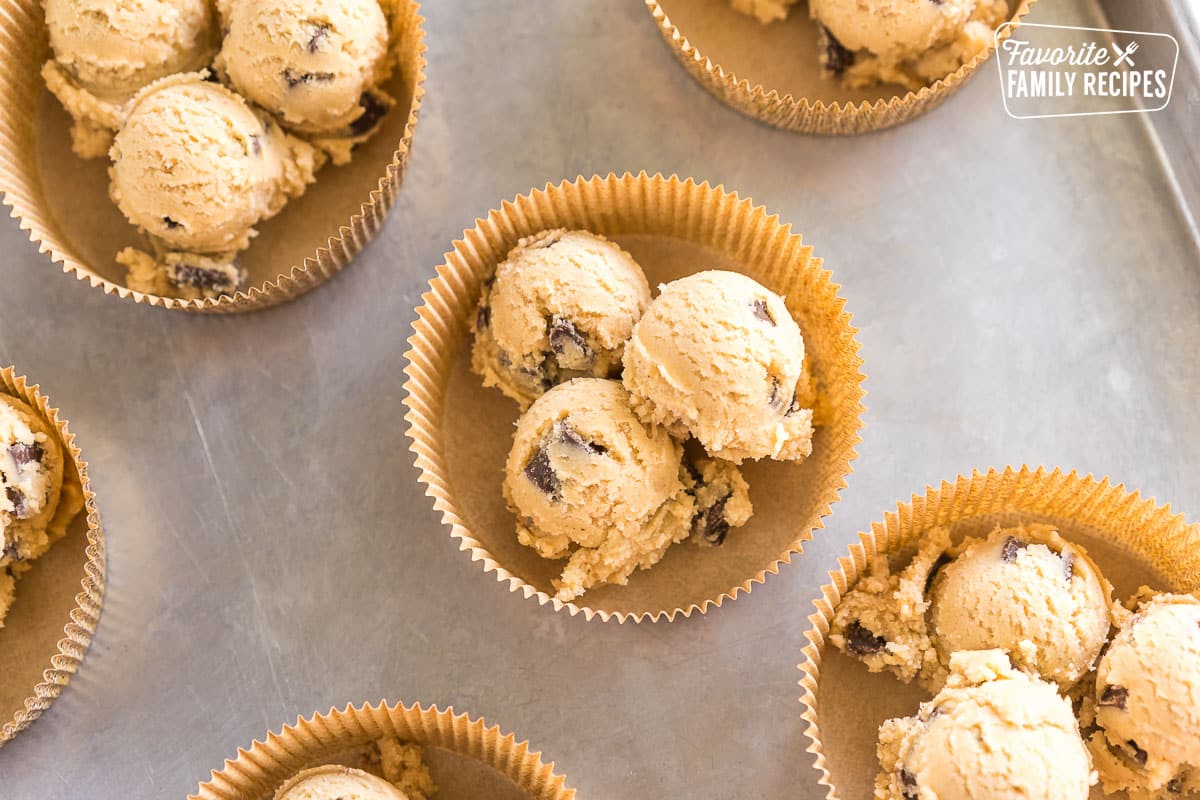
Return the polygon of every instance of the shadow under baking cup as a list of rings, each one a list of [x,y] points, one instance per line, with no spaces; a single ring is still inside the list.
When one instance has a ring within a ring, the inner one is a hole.
[[[30,725],[53,703],[73,676],[88,649],[100,615],[105,583],[105,543],[87,468],[68,425],[46,396],[9,366],[0,368],[0,392],[17,398],[35,411],[57,434],[64,453],[64,487],[82,494],[84,510],[67,523],[66,535],[33,564],[17,582],[15,600],[0,631],[0,747]]]
[[[856,332],[832,276],[797,234],[751,200],[692,179],[628,174],[577,179],[530,192],[493,210],[454,244],[423,297],[407,356],[406,421],[421,480],[461,547],[512,590],[588,619],[653,620],[702,613],[750,589],[801,550],[846,485],[862,424],[863,373]],[[748,462],[743,467],[755,509],[753,518],[718,547],[699,547],[687,542],[674,545],[654,568],[633,572],[627,585],[594,587],[575,602],[564,603],[553,597],[552,583],[566,562],[543,559],[516,540],[515,521],[502,496],[501,478],[518,412],[517,405],[471,373],[469,320],[474,314],[482,282],[522,236],[557,227],[589,230],[610,237],[635,257],[653,286],[704,269],[716,268],[743,272],[784,297],[805,338],[806,360],[817,389],[813,454],[802,463]]]
[[[948,527],[956,541],[967,535],[983,536],[996,526],[1038,521],[1055,525],[1065,539],[1081,544],[1115,589],[1115,599],[1125,600],[1142,585],[1181,593],[1200,590],[1200,527],[1156,502],[1104,479],[1025,466],[979,472],[931,487],[873,524],[830,573],[831,582],[821,589],[803,650],[801,702],[812,754],[828,799],[870,797],[878,767],[875,749],[879,725],[887,719],[911,715],[928,695],[915,685],[904,685],[889,673],[870,673],[862,663],[837,651],[827,640],[837,604],[879,558],[892,558],[900,565],[915,550],[923,534],[936,526]]]
[[[280,214],[255,226],[260,233],[238,259],[248,274],[246,289],[219,298],[186,300],[137,292],[125,286],[125,270],[113,257],[124,246],[144,246],[142,239],[108,197],[108,159],[81,160],[71,151],[70,117],[44,86],[40,71],[50,52],[39,0],[14,0],[0,17],[0,191],[32,241],[67,273],[122,299],[175,310],[208,313],[227,313],[263,309],[291,300],[332,278],[361,252],[382,226],[394,203],[408,164],[424,88],[426,43],[419,3],[414,0],[395,0],[391,40],[398,67],[384,89],[398,101],[371,139],[356,148],[351,163],[340,167],[325,165],[302,197],[290,201]]]
[[[913,92],[891,83],[856,90],[845,88],[839,81],[822,77],[818,57],[818,29],[803,3],[794,6],[787,20],[765,24],[732,8],[729,0],[644,0],[666,44],[693,78],[715,97],[741,113],[767,124],[794,132],[833,135],[857,134],[891,127],[907,121],[937,107],[962,86],[993,53],[993,45],[944,78]],[[1036,0],[1009,0],[1012,21],[1020,22]],[[1001,37],[1007,39],[1009,27]]]
[[[268,800],[282,783],[301,770],[330,763],[342,763],[353,767],[363,748],[382,737],[391,736],[425,747],[425,759],[438,790],[436,800],[472,800],[479,797],[500,800],[573,800],[576,794],[554,770],[554,762],[543,763],[540,752],[531,751],[527,741],[518,742],[513,734],[502,734],[498,727],[453,710],[382,702],[376,705],[351,706],[301,719],[241,750],[198,789],[188,800]]]

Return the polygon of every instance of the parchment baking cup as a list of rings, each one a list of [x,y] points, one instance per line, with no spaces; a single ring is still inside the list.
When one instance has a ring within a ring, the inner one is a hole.
[[[439,789],[435,800],[466,800],[470,798],[549,800],[573,800],[575,793],[555,771],[553,762],[543,763],[540,752],[531,751],[528,743],[466,714],[435,707],[380,703],[312,715],[254,742],[248,750],[239,748],[238,754],[201,786],[188,800],[267,800],[286,779],[303,769],[328,763],[345,763],[352,767],[356,751],[383,737],[392,736],[426,747],[426,759]]]
[[[623,621],[689,616],[747,591],[801,550],[846,485],[862,424],[863,377],[856,332],[833,278],[798,235],[751,200],[692,179],[628,174],[578,179],[533,191],[493,210],[454,244],[423,297],[407,355],[406,420],[422,483],[462,548],[512,590],[571,613]],[[805,336],[807,358],[818,388],[813,456],[800,463],[750,462],[743,466],[755,508],[754,518],[717,548],[702,548],[686,542],[671,547],[659,565],[631,574],[628,585],[596,587],[571,604],[553,598],[552,579],[559,576],[565,561],[547,560],[517,542],[514,518],[506,509],[500,488],[517,412],[517,405],[470,373],[469,317],[474,314],[482,280],[522,236],[555,227],[582,228],[608,236],[626,248],[643,267],[652,286],[710,267],[743,271],[785,297]]]
[[[70,483],[83,493],[84,509],[70,524],[66,534],[17,581],[16,596],[0,635],[0,748],[40,716],[55,701],[72,677],[88,649],[100,615],[105,583],[105,543],[86,467],[67,422],[38,389],[8,366],[0,369],[0,392],[20,399],[57,431],[65,457],[64,484]]]
[[[963,85],[995,49],[993,45],[944,78],[920,90],[895,94],[900,87],[891,84],[857,90],[847,89],[836,80],[822,78],[818,61],[817,30],[803,3],[793,7],[788,20],[765,25],[732,9],[728,0],[644,0],[666,44],[689,73],[712,95],[741,113],[776,127],[802,133],[845,135],[879,130],[903,123],[938,106]],[[1035,0],[1017,0],[1010,19],[1017,23],[1026,15]],[[1007,27],[1001,38],[1007,38],[1012,29]]]
[[[290,202],[279,215],[256,226],[259,234],[240,259],[249,272],[248,289],[216,299],[187,300],[142,293],[125,287],[125,270],[113,258],[124,245],[146,247],[145,243],[108,197],[107,159],[81,160],[70,151],[70,117],[45,87],[39,71],[50,53],[39,0],[11,0],[0,15],[0,191],[32,241],[66,272],[120,298],[169,309],[210,313],[239,312],[266,308],[295,298],[330,279],[360,253],[381,227],[394,202],[410,158],[425,76],[425,37],[419,5],[415,0],[396,0],[392,42],[399,68],[385,87],[398,101],[375,136],[357,148],[350,165],[324,167],[302,197]]]
[[[911,715],[926,696],[918,687],[904,685],[889,673],[870,674],[864,665],[826,644],[835,608],[844,594],[868,571],[877,557],[904,556],[914,551],[923,533],[936,526],[948,526],[954,536],[987,534],[997,523],[1044,522],[1057,525],[1064,538],[1082,544],[1115,588],[1115,598],[1124,600],[1144,584],[1164,590],[1193,592],[1200,588],[1200,527],[1139,493],[1088,475],[1026,467],[972,473],[913,497],[870,528],[839,562],[816,602],[801,663],[803,716],[817,770],[828,799],[870,797],[878,765],[875,753],[877,727],[887,718]]]

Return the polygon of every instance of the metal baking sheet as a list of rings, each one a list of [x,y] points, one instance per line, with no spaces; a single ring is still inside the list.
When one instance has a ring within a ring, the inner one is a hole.
[[[1143,115],[1014,121],[1004,114],[995,69],[985,69],[944,107],[898,129],[858,138],[811,138],[771,130],[715,102],[677,66],[638,0],[428,2],[429,77],[412,167],[388,226],[352,267],[326,286],[280,309],[228,319],[195,319],[117,301],[59,273],[11,221],[0,227],[0,357],[36,377],[67,415],[91,464],[108,538],[109,582],[104,615],[82,670],[49,712],[0,752],[0,797],[18,800],[183,798],[234,750],[304,713],[377,698],[453,705],[529,738],[586,797],[820,798],[799,714],[796,664],[815,591],[856,532],[927,484],[976,467],[1029,462],[1109,475],[1194,515],[1200,514],[1194,455],[1199,443],[1200,255],[1174,191],[1170,169]],[[452,240],[502,199],[575,174],[642,169],[709,179],[751,196],[795,226],[836,274],[861,331],[868,391],[865,439],[845,496],[804,555],[749,594],[707,615],[673,623],[618,626],[569,618],[509,592],[456,548],[417,484],[402,422],[402,355],[420,293]],[[1095,26],[1102,12],[1088,0],[1041,0],[1029,21]],[[1197,96],[1177,96],[1195,119]]]

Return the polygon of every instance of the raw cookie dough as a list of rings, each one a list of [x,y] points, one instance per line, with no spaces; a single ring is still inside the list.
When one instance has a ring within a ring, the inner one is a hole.
[[[553,229],[520,240],[484,287],[473,322],[472,369],[483,377],[485,386],[494,386],[525,408],[550,387],[575,377],[614,377],[620,368],[622,354],[635,324],[650,303],[650,289],[641,268],[628,253],[604,237],[584,231]]]
[[[786,19],[791,7],[796,4],[799,0],[731,0],[732,7],[737,11],[756,18],[759,22],[766,23]]]
[[[217,28],[209,0],[43,0],[52,56],[41,70],[48,87],[74,119],[73,148],[83,159],[106,155],[122,116],[121,106],[140,89],[158,79],[175,73],[199,70],[210,63],[216,48]]]
[[[1153,594],[1143,589],[1144,601],[1121,627],[1101,659],[1096,674],[1095,715],[1099,731],[1088,741],[1107,793],[1127,790],[1130,798],[1200,797],[1200,600],[1190,595]]]
[[[388,54],[388,22],[378,0],[225,0],[221,3],[222,21],[227,33],[214,66],[241,94],[277,116],[286,129],[312,138],[314,144],[326,150],[337,165],[348,162],[352,147],[370,136],[394,101],[378,87],[391,70]]]
[[[241,278],[234,261],[256,233],[253,226],[279,212],[288,199],[301,195],[312,181],[323,157],[310,145],[283,132],[267,114],[253,110],[241,97],[197,73],[169,77],[142,90],[130,103],[127,119],[117,134],[111,151],[110,194],[125,216],[149,236],[156,254],[142,259],[126,251],[119,257],[139,290],[160,294],[164,286],[183,296],[214,296],[226,291],[233,277]],[[162,274],[148,268],[146,258],[151,258]]]
[[[360,770],[340,765],[325,765],[300,772],[280,787],[274,796],[276,800],[411,800],[394,785],[381,778]]]
[[[876,800],[1007,800],[1018,797],[1030,800],[1085,800],[1096,778],[1069,702],[1057,694],[1055,686],[1014,669],[1000,650],[958,652],[952,657],[950,675],[944,688],[913,717],[888,720],[880,728],[878,749],[881,771],[876,780]]]
[[[700,463],[697,471],[733,492],[723,505],[710,501],[702,522],[697,522],[697,502],[691,490],[697,483],[683,462],[682,448],[662,427],[643,424],[632,411],[626,390],[616,381],[583,377],[555,387],[538,399],[519,420],[506,467],[504,495],[517,520],[518,540],[547,559],[569,558],[560,579],[553,581],[558,601],[572,601],[588,589],[604,583],[625,584],[633,570],[656,565],[670,545],[690,536],[694,523],[704,532],[745,523],[751,510],[744,481],[729,476],[726,468]],[[709,522],[712,513],[722,517],[719,523]]]
[[[710,455],[740,464],[744,459],[802,460],[812,453],[812,411],[801,407],[796,397],[803,377],[804,343],[800,330],[781,297],[748,277],[731,271],[703,271],[664,285],[634,329],[623,356],[623,379],[639,416],[645,421],[663,425],[676,437],[694,436]]]
[[[926,618],[928,607],[927,591],[934,576],[947,560],[945,554],[951,543],[948,529],[937,527],[922,535],[917,554],[899,573],[893,572],[886,557],[877,557],[868,576],[864,577],[839,601],[831,627],[830,641],[837,649],[864,662],[871,672],[891,671],[906,684],[919,677],[923,684],[930,683],[939,672],[937,654],[931,640]]]
[[[896,83],[914,91],[946,76],[990,46],[994,38],[994,30],[1009,16],[1006,0],[809,0],[810,15],[819,22],[822,65],[828,74],[840,77],[847,86],[859,87],[880,83]]]
[[[1068,689],[1093,668],[1108,637],[1111,623],[1112,588],[1082,547],[1066,542],[1052,525],[1033,524],[992,531],[985,540],[971,539],[955,550],[953,560],[940,570],[931,586],[929,616],[940,663],[947,669],[954,651],[998,648],[1007,652],[1015,665]]]
[[[82,507],[81,493],[74,483],[64,484],[64,456],[56,434],[29,406],[6,394],[0,393],[0,626],[13,599],[16,578],[31,567],[31,562],[44,554],[66,531],[67,526]]]

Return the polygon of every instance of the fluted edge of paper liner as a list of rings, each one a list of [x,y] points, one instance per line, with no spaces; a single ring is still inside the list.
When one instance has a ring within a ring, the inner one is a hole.
[[[809,744],[805,751],[814,754],[820,785],[826,788],[826,800],[839,800],[836,784],[826,764],[819,720],[818,691],[822,654],[837,606],[844,594],[866,573],[877,558],[912,548],[926,530],[958,521],[1002,513],[1012,513],[1066,519],[1092,527],[1147,558],[1179,590],[1193,591],[1200,587],[1200,527],[1151,498],[1104,478],[1042,467],[1009,467],[972,472],[969,476],[960,475],[953,481],[942,481],[938,487],[926,486],[925,492],[897,505],[896,511],[886,513],[883,522],[872,522],[870,532],[859,534],[859,541],[849,547],[848,554],[839,558],[837,568],[829,572],[830,583],[822,586],[809,622],[803,654],[800,702]]]
[[[294,299],[331,279],[354,259],[382,227],[395,200],[409,162],[424,89],[427,50],[424,22],[417,0],[396,0],[398,40],[396,46],[402,75],[412,75],[413,94],[403,135],[376,184],[358,210],[311,255],[270,281],[217,298],[185,299],[142,293],[102,277],[74,252],[44,201],[36,159],[27,155],[33,153],[38,99],[44,85],[40,72],[47,48],[29,45],[46,40],[39,0],[15,0],[0,10],[0,115],[0,189],[4,203],[34,244],[66,273],[121,299],[166,309],[198,313],[226,314],[265,309]]]
[[[298,718],[296,722],[253,742],[249,749],[239,748],[234,759],[226,759],[221,770],[212,770],[210,780],[201,783],[189,800],[257,800],[267,796],[286,779],[330,754],[391,735],[423,746],[443,748],[487,764],[525,790],[533,800],[574,800],[576,792],[566,786],[565,778],[555,772],[555,762],[543,763],[540,751],[532,751],[527,740],[518,741],[513,733],[503,734],[497,725],[488,726],[482,718],[471,718],[465,713],[456,713],[452,707],[443,710],[435,706],[392,704],[382,701],[376,704],[348,705],[342,710],[331,708],[327,713]]]
[[[30,384],[25,376],[18,376],[13,367],[2,367],[0,371],[0,391],[16,397],[29,406],[57,432],[65,454],[76,469],[83,496],[87,528],[84,567],[80,587],[55,652],[45,654],[46,667],[42,673],[42,680],[34,685],[24,700],[22,707],[12,711],[0,709],[5,720],[0,728],[0,747],[26,728],[48,708],[60,694],[77,670],[89,647],[100,616],[105,587],[106,567],[105,543],[99,515],[87,468],[68,423],[35,384]],[[18,601],[20,596],[20,586],[18,582]]]
[[[554,183],[504,202],[455,241],[422,297],[406,357],[405,420],[421,483],[459,546],[510,589],[545,605],[590,619],[643,622],[686,618],[732,600],[779,571],[824,524],[851,473],[863,425],[864,377],[857,333],[832,275],[792,228],[749,199],[688,177],[624,173]],[[772,552],[761,569],[713,597],[686,605],[630,611],[598,609],[581,602],[564,602],[531,585],[499,563],[471,531],[456,505],[449,481],[440,426],[449,370],[454,364],[457,345],[467,346],[467,315],[473,312],[482,276],[500,261],[521,236],[555,227],[576,227],[603,233],[650,233],[676,237],[766,262],[769,252],[791,287],[801,287],[805,303],[819,304],[837,334],[838,362],[838,382],[824,387],[821,396],[837,397],[843,425],[831,435],[832,465],[814,517],[798,524],[794,539],[782,553]]]
[[[716,98],[743,114],[772,126],[795,132],[828,135],[851,135],[880,130],[903,123],[937,107],[962,86],[994,52],[995,46],[990,46],[944,78],[918,90],[873,101],[828,103],[803,97],[796,97],[745,79],[701,53],[672,22],[657,0],[644,1],[668,47],[691,76]],[[1019,23],[1025,17],[1036,0],[1022,0],[1010,17],[1010,22]],[[1001,34],[1001,40],[1008,38],[1014,27],[1009,25]],[[820,67],[814,62],[814,71]]]

